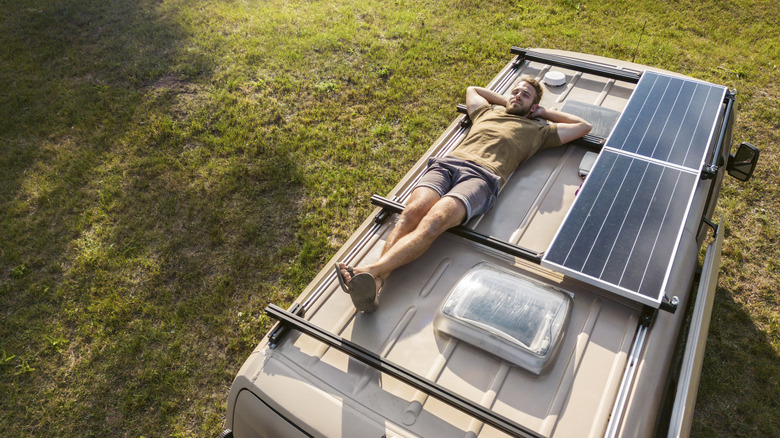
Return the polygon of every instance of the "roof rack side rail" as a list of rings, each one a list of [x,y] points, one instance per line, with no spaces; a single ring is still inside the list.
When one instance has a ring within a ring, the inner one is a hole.
[[[314,338],[354,358],[359,361],[409,385],[469,415],[478,420],[512,436],[522,437],[541,438],[539,434],[520,425],[513,421],[455,393],[398,365],[391,362],[359,345],[339,337],[317,326],[309,321],[297,316],[271,304],[265,308],[266,314],[278,320],[282,324]]]
[[[728,90],[724,100],[725,106],[723,119],[721,126],[715,149],[710,163],[702,166],[701,179],[715,179],[721,166],[724,164],[724,155],[729,156],[731,148],[733,126],[736,118],[735,112],[736,90],[732,91]],[[703,216],[697,231],[697,236],[701,236],[703,227],[707,225],[711,227],[716,238],[718,231],[718,226],[708,220],[706,215],[710,213],[710,207],[713,201],[717,184],[710,184],[703,211]],[[728,150],[724,153],[724,146]]]
[[[457,226],[446,230],[451,233],[480,244],[500,251],[506,254],[518,257],[541,265],[542,254],[535,251],[494,238],[477,232],[463,226]],[[382,208],[383,212],[388,211],[392,213],[401,213],[405,207],[403,204],[390,200],[379,195],[373,195],[371,198],[371,203]]]
[[[520,61],[524,60],[542,62],[547,64],[571,69],[612,79],[619,80],[636,84],[639,80],[641,73],[632,72],[624,70],[599,65],[585,61],[577,60],[563,56],[537,52],[517,47],[511,47],[511,54],[518,55]]]
[[[724,163],[723,153],[724,143],[729,142],[727,146],[730,150],[731,130],[733,126],[734,112],[734,104],[736,97],[736,93],[731,92],[727,92],[724,101],[726,105],[715,149],[711,160],[709,164],[703,167],[701,175],[701,179],[710,179],[715,177],[719,169]]]

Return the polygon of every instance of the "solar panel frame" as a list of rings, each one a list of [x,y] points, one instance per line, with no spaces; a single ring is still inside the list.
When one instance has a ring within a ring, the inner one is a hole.
[[[542,260],[543,265],[643,304],[659,307],[663,299],[685,224],[688,218],[703,164],[710,152],[727,88],[696,80],[645,71],[594,166]]]

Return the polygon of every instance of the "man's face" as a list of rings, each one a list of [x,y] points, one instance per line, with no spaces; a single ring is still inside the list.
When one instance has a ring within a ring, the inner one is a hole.
[[[513,89],[507,103],[506,110],[508,113],[525,117],[529,115],[537,106],[534,102],[536,96],[536,92],[532,86],[523,80]]]

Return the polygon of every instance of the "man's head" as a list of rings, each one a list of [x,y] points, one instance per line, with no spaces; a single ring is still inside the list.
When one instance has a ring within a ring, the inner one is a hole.
[[[527,76],[523,76],[516,86],[512,89],[510,98],[508,99],[506,108],[508,113],[526,117],[531,113],[536,110],[543,94],[543,89],[540,83],[534,78]]]

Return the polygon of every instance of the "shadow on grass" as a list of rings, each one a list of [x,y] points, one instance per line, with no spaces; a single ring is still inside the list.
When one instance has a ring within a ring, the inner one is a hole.
[[[244,123],[241,114],[220,113],[231,93],[206,85],[214,65],[212,47],[200,45],[176,5],[123,0],[111,2],[88,1],[16,2],[5,5],[1,28],[0,103],[0,223],[4,232],[0,248],[0,347],[4,356],[0,368],[0,422],[8,435],[75,436],[182,435],[197,430],[219,430],[227,387],[240,361],[262,331],[255,315],[238,314],[282,274],[277,261],[292,258],[290,229],[295,229],[300,183],[292,145],[277,141],[269,119]],[[267,129],[270,135],[259,139],[253,129]]]
[[[732,294],[718,287],[713,311],[695,412],[695,418],[691,437],[775,437],[780,435],[780,402],[778,398],[780,391],[777,370],[780,359],[764,333],[756,327],[748,312],[738,303],[734,301]],[[749,422],[742,419],[751,418]]]

